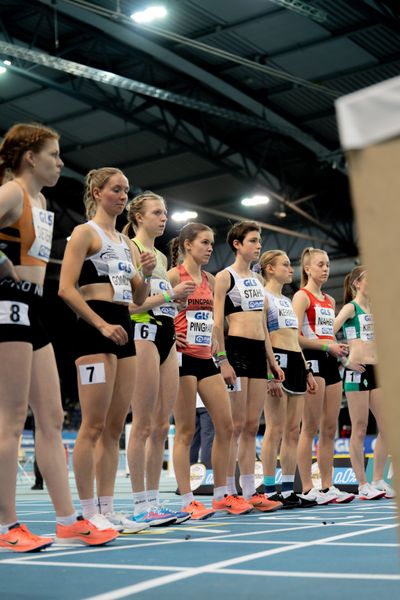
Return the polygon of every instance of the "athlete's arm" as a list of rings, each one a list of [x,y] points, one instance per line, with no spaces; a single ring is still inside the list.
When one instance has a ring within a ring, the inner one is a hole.
[[[0,187],[0,230],[16,222],[21,215],[23,206],[23,191],[17,183],[10,181],[1,186]]]
[[[226,295],[229,289],[230,283],[230,272],[224,269],[215,276],[214,299],[214,328],[213,335],[218,345],[218,352],[220,355],[219,365],[226,384],[231,385],[235,384],[237,377],[233,368],[224,354],[225,350],[224,325],[225,321],[224,308]]]
[[[352,319],[355,315],[355,309],[354,304],[348,303],[343,306],[336,317],[334,323],[334,332],[335,334],[341,329],[343,325],[347,320]]]

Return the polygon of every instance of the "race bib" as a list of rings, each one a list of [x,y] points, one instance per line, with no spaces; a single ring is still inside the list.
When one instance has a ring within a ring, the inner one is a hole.
[[[191,311],[186,311],[187,327],[186,341],[191,345],[204,346],[211,346],[212,342],[213,316],[213,312],[205,310]]]
[[[178,362],[178,366],[181,367],[182,365],[182,352],[177,352]]]
[[[170,293],[172,289],[170,282],[159,278],[152,278],[150,284],[151,282],[151,290],[150,292],[151,296],[162,294],[164,292]],[[173,303],[169,303],[165,302],[165,303],[159,306],[152,309],[152,313],[156,316],[167,316],[175,319],[177,312],[176,305]]]
[[[113,260],[109,262],[109,279],[114,291],[113,301],[127,304],[132,302],[133,297],[132,292],[131,281],[134,276],[136,271],[133,265],[130,261],[118,260]]]
[[[358,316],[360,327],[360,339],[364,341],[374,341],[374,322],[372,314],[360,314]]]
[[[334,337],[334,322],[335,316],[334,311],[332,308],[316,306],[315,309],[315,333],[319,336],[328,336],[332,338]]]
[[[30,322],[28,312],[28,305],[24,303],[4,300],[5,301],[0,301],[0,324],[5,325],[16,325],[29,326]]]
[[[154,342],[156,336],[157,330],[157,325],[150,323],[135,323],[134,334],[134,341],[149,341]]]
[[[354,371],[350,371],[346,370],[346,372],[345,379],[346,383],[360,383],[361,381],[361,375],[363,375],[359,372]]]
[[[296,315],[292,307],[290,300],[286,298],[282,298],[274,297],[274,301],[277,313],[278,321],[278,329],[287,328],[291,328],[298,329],[298,320]]]
[[[264,306],[264,290],[262,285],[258,279],[254,277],[249,277],[235,281],[240,294],[241,304],[242,311],[262,310]]]
[[[105,368],[104,363],[95,363],[93,364],[79,365],[80,384],[85,385],[101,383],[105,383],[106,379],[105,374]]]
[[[356,328],[357,327],[351,326],[344,328],[345,335],[347,340],[352,340],[357,339],[357,335]]]
[[[282,369],[287,368],[288,359],[288,355],[286,354],[280,353],[276,353],[275,356],[276,361],[279,367],[284,368]]]
[[[314,359],[312,360],[306,360],[308,369],[312,369],[313,373],[315,374],[319,373],[319,361]]]
[[[50,257],[53,233],[54,221],[54,213],[37,207],[32,207],[32,211],[33,225],[35,233],[35,239],[32,245],[28,251],[28,255],[41,260],[48,262]]]
[[[241,378],[239,377],[237,377],[235,384],[227,384],[227,388],[228,392],[240,392],[241,390]]]

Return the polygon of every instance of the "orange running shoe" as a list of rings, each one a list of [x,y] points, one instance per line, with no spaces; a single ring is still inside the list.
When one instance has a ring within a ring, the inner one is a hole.
[[[246,500],[249,503],[256,509],[262,512],[274,512],[282,507],[282,503],[278,501],[274,501],[269,499],[265,494],[258,493],[256,492],[251,498]]]
[[[51,545],[54,541],[54,539],[50,537],[46,537],[38,536],[30,532],[24,524],[18,524],[12,525],[6,534],[0,534],[0,548],[7,549],[16,552],[32,552],[39,551]]]
[[[71,544],[82,543],[91,546],[97,546],[104,545],[118,537],[119,533],[114,529],[103,529],[101,530],[89,521],[80,516],[79,516],[76,522],[67,526],[57,523],[56,528],[56,540],[64,544]]]
[[[248,502],[241,497],[237,495],[227,495],[220,500],[212,499],[212,505],[215,511],[222,511],[227,512],[231,514],[237,515],[241,515],[249,513],[253,511],[253,505]]]
[[[216,512],[212,509],[207,509],[204,504],[198,501],[194,500],[181,510],[185,512],[191,513],[191,520],[204,520],[212,517]]]

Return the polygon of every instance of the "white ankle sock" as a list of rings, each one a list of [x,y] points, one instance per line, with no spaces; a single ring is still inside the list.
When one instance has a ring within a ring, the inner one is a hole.
[[[108,513],[113,513],[114,511],[113,500],[113,496],[99,496],[98,499],[99,512],[104,515]]]
[[[241,485],[243,492],[243,496],[245,499],[249,499],[256,493],[255,482],[255,478],[254,474],[248,474],[244,475],[241,475],[240,480]]]
[[[75,512],[69,516],[59,517],[58,515],[56,518],[56,522],[59,524],[66,526],[74,524],[77,520],[77,513]]]
[[[228,495],[237,495],[237,490],[235,481],[235,477],[227,477],[227,491]]]
[[[90,499],[81,500],[80,502],[81,504],[83,517],[86,519],[89,519],[99,512],[99,510],[97,506],[94,498],[90,498]]]
[[[214,489],[213,496],[216,501],[221,500],[227,493],[227,486],[223,486],[219,487],[214,487]]]
[[[133,492],[133,499],[134,515],[138,515],[144,512],[147,512],[149,508],[149,505],[147,501],[147,496],[146,491],[141,491],[143,492]]]
[[[182,504],[182,508],[184,508],[193,501],[194,501],[194,496],[192,492],[186,494],[183,494],[181,497]]]
[[[146,493],[147,501],[150,506],[158,506],[160,502],[159,497],[159,491],[157,490],[147,490]]]

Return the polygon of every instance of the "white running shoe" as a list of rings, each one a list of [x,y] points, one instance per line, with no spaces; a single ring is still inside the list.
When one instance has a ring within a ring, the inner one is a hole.
[[[336,496],[327,492],[323,492],[313,487],[307,494],[297,494],[300,498],[311,501],[315,501],[319,505],[325,505],[331,503],[335,500]]]
[[[334,486],[331,486],[328,491],[327,494],[328,494],[332,497],[333,496],[332,504],[333,503],[348,503],[354,500],[355,498],[355,494],[348,493],[340,490]]]
[[[385,490],[380,490],[368,483],[366,483],[358,487],[358,496],[360,500],[377,500],[385,496]]]
[[[382,480],[378,481],[374,481],[373,480],[372,485],[375,489],[380,490],[385,492],[385,498],[390,499],[392,499],[396,497],[396,495],[395,491],[386,481]]]
[[[150,527],[149,523],[137,523],[134,519],[127,517],[124,513],[120,512],[115,512],[111,513],[107,513],[104,515],[109,522],[118,527],[122,526],[120,533],[124,535],[135,534]]]
[[[89,518],[88,520],[100,530],[111,529],[115,530],[119,533],[123,530],[123,526],[121,525],[116,525],[114,524],[106,518],[103,514],[97,513],[96,514]]]

